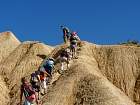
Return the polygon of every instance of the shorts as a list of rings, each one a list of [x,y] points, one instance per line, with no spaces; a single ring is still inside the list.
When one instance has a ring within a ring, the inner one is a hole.
[[[76,44],[71,44],[70,48],[71,46],[71,49],[75,49],[76,48]]]
[[[42,81],[41,82],[41,87],[44,89],[48,88],[47,87],[46,79]]]
[[[67,62],[67,58],[65,57],[60,57],[60,61],[63,62]]]
[[[72,39],[71,44],[75,44],[76,45],[77,44],[77,40],[73,40]]]

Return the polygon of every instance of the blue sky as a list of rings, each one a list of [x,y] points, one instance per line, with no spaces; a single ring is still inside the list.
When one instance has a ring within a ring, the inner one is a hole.
[[[113,44],[125,41],[129,39],[140,40],[140,0],[0,0],[0,32],[9,30],[13,32],[21,41],[32,40],[38,40],[50,45],[54,45],[59,44],[63,42],[62,37],[62,32],[59,27],[62,24],[67,26],[73,31],[77,31],[82,40],[84,40],[95,43],[100,44]]]

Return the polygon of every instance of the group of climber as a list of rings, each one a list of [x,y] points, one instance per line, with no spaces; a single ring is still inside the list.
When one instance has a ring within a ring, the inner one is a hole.
[[[54,68],[55,60],[53,58],[49,57],[50,58],[45,59],[38,69],[38,70],[31,74],[30,83],[26,77],[23,77],[21,80],[22,83],[21,88],[20,101],[19,105],[22,105],[22,98],[24,93],[25,98],[24,105],[35,105],[32,103],[37,103],[35,104],[40,105],[40,101],[39,103],[40,97],[40,93],[42,96],[46,94],[47,86],[47,85],[52,77],[52,73]],[[69,47],[65,48],[63,48],[58,58],[58,61],[59,59],[61,66],[61,70],[59,71],[63,72],[64,70],[64,63],[68,64],[67,65],[67,70],[69,67],[69,61],[74,58],[76,57],[76,49],[78,41],[80,41],[80,39],[77,34],[76,32],[70,32],[68,28],[63,26],[61,26],[61,27],[63,31],[63,35],[64,41],[65,43],[70,42],[70,43]]]
[[[40,93],[42,95],[46,94],[47,84],[49,80],[49,78],[53,77],[52,76],[52,72],[54,67],[54,60],[53,58],[49,58],[45,60],[41,66],[40,66],[38,70],[31,74],[30,83],[27,78],[28,77],[23,77],[21,80],[22,83],[21,88],[20,101],[20,105],[22,105],[22,97],[24,93],[25,98],[24,105],[34,105],[32,104],[36,102],[37,104],[38,105],[39,105],[40,95],[39,97]]]

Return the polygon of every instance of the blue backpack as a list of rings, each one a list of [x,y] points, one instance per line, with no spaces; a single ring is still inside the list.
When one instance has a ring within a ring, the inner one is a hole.
[[[45,65],[43,65],[46,71],[47,71],[50,75],[54,67],[54,62],[52,60],[48,60],[43,64]]]

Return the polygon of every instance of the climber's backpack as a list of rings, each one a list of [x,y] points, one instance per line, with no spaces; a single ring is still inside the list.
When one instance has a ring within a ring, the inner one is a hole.
[[[45,65],[43,65],[47,73],[51,75],[52,71],[54,67],[54,61],[50,60],[48,60],[43,64]]]
[[[52,70],[54,66],[54,62],[50,60],[47,60],[44,64],[44,68],[47,69]]]
[[[34,73],[32,73],[31,76],[31,84],[32,82],[37,83],[38,82],[38,78],[36,74]]]

